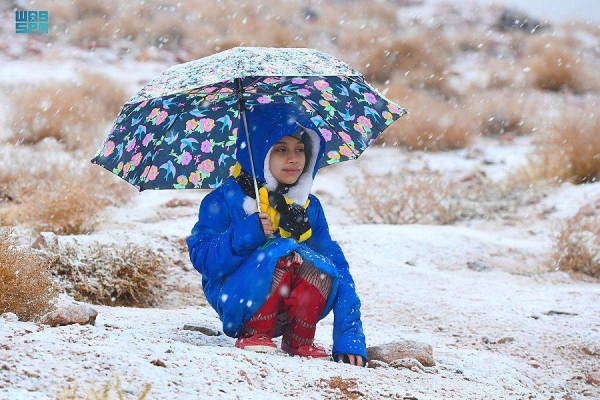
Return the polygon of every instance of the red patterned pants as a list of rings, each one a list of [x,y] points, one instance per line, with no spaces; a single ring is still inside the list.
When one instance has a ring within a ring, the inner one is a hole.
[[[252,318],[247,322],[243,330],[243,336],[247,337],[259,334],[264,334],[270,337],[278,336],[283,334],[283,340],[293,347],[312,344],[318,319],[323,311],[331,289],[331,278],[317,269],[313,264],[304,260],[300,263],[293,261],[293,255],[279,259],[274,272],[273,280],[270,292],[265,302]]]

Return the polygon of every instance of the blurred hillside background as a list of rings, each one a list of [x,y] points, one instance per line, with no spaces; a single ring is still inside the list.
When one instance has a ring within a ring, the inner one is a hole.
[[[58,169],[66,181],[101,181],[103,173],[85,163],[99,146],[120,106],[161,69],[237,46],[312,47],[333,54],[361,71],[373,86],[411,112],[383,134],[378,143],[410,150],[441,151],[464,148],[478,138],[491,138],[508,144],[527,134],[536,148],[527,167],[512,183],[525,184],[539,180],[589,182],[597,179],[600,171],[600,140],[596,140],[600,117],[597,111],[600,88],[600,29],[598,20],[573,20],[557,18],[566,9],[563,2],[527,2],[527,8],[543,9],[547,17],[526,12],[519,8],[484,1],[398,0],[364,1],[232,1],[152,0],[125,2],[113,0],[83,0],[29,1],[16,0],[1,2],[0,47],[4,126],[0,137],[14,146],[4,147],[0,177],[0,198],[6,221],[44,221],[44,215],[24,215],[19,204],[39,201],[38,190],[52,197],[54,182],[37,184]],[[50,16],[49,34],[14,34],[14,13],[16,9],[47,10]],[[47,157],[43,166],[22,168],[32,145],[39,151],[60,151],[64,157]],[[89,213],[116,200],[114,195],[81,196],[73,192],[73,198],[83,198],[81,206]],[[73,222],[73,227],[52,228],[52,220],[44,229],[77,232],[91,228],[91,218]],[[594,2],[569,3],[569,10],[587,10],[589,15],[599,16]],[[66,161],[75,162],[77,166],[64,167]],[[44,205],[27,207],[44,211]],[[62,196],[70,190],[60,190]]]

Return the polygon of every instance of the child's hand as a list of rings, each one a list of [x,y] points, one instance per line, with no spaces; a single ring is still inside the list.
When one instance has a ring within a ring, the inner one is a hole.
[[[338,356],[338,363],[347,363],[353,365],[360,366],[364,366],[364,360],[362,356],[355,355],[349,354],[342,354]]]
[[[293,252],[293,258],[291,262],[293,263],[291,264],[295,264],[299,266],[302,264],[303,260],[300,254],[296,252]]]
[[[273,230],[271,219],[269,215],[269,214],[262,212],[258,214],[261,222],[262,228],[266,236],[268,237],[272,235],[274,231]]]

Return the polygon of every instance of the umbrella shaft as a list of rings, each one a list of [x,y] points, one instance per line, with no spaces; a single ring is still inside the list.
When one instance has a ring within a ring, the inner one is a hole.
[[[241,110],[241,114],[246,134],[246,143],[248,147],[248,150],[250,162],[254,188],[255,192],[255,197],[257,205],[258,213],[262,212],[260,203],[259,194],[259,190],[255,170],[253,155],[252,148],[250,143],[250,139],[248,126],[246,116],[246,110],[242,111]]]

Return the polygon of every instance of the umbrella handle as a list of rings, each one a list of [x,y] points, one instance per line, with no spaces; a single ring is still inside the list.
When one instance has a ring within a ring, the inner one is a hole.
[[[248,147],[248,150],[251,167],[253,182],[255,193],[255,197],[257,205],[257,209],[259,213],[262,212],[260,203],[259,194],[259,190],[257,181],[256,176],[254,163],[252,149],[251,147],[248,126],[246,116],[246,110],[244,106],[244,108],[240,107],[241,111],[242,119],[244,124],[246,135],[246,143]]]

